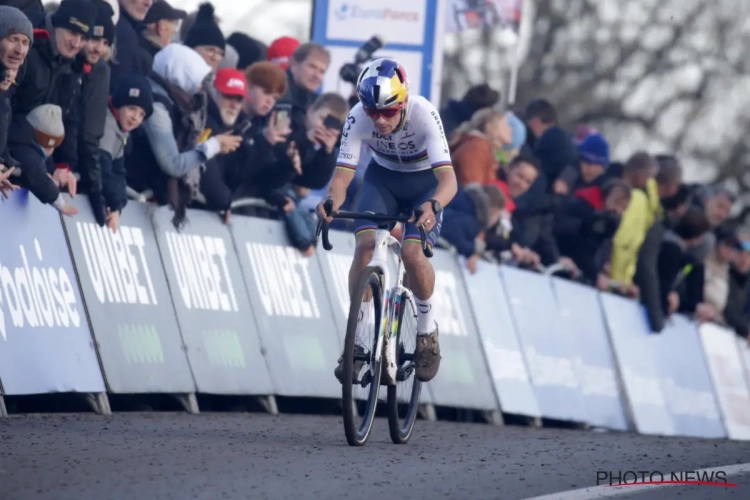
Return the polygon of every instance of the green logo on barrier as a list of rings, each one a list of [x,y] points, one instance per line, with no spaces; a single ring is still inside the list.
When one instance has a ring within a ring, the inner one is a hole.
[[[325,361],[325,356],[319,341],[315,336],[307,335],[285,335],[284,340],[285,350],[289,359],[290,365],[293,370],[318,371],[324,371],[327,369]]]
[[[128,363],[133,364],[164,364],[164,356],[162,347],[158,333],[154,325],[136,324],[117,324],[118,335],[123,353]]]
[[[236,331],[218,330],[212,331],[204,331],[202,336],[207,357],[212,365],[227,368],[245,368],[245,358],[239,338]]]
[[[465,352],[461,351],[453,351],[448,355],[443,357],[441,363],[448,364],[445,368],[446,372],[454,382],[469,385],[474,383],[474,377],[472,364]]]

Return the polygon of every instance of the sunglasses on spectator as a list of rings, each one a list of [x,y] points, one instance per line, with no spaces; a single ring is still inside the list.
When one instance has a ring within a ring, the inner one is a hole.
[[[387,119],[393,118],[397,115],[402,111],[401,107],[390,108],[384,109],[376,109],[364,107],[365,112],[371,119],[376,120],[381,116]]]

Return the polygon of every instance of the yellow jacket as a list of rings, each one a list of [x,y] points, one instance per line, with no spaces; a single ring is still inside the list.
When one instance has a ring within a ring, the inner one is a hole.
[[[633,189],[629,206],[623,214],[618,230],[614,236],[611,263],[613,280],[630,284],[635,274],[638,253],[641,246],[649,229],[656,219],[661,217],[661,208],[656,181],[651,178],[647,184],[646,190]]]

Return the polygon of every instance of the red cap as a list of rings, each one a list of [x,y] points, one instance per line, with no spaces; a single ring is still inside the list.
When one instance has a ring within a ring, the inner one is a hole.
[[[284,36],[273,41],[267,49],[267,59],[287,70],[292,55],[297,49],[301,43],[297,39],[290,37]]]
[[[239,70],[235,68],[223,68],[216,73],[214,83],[214,87],[222,94],[230,96],[246,97],[247,89],[248,84],[245,75]]]

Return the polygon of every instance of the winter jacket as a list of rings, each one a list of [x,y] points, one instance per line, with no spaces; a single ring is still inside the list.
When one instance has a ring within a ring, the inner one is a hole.
[[[111,212],[122,211],[127,203],[127,176],[124,152],[130,134],[122,131],[116,116],[116,111],[108,105],[106,114],[104,131],[99,143],[99,157],[101,168],[101,194],[104,198],[105,203]]]
[[[104,130],[108,106],[110,79],[110,68],[108,63],[103,60],[92,66],[86,62],[83,55],[79,54],[73,66],[82,76],[81,98],[79,104],[78,159],[78,168],[81,174],[84,190],[90,192],[100,192],[102,188],[101,169],[99,155],[99,146]]]
[[[459,187],[472,183],[486,184],[496,181],[497,175],[498,163],[495,158],[493,147],[483,134],[476,132],[471,132],[456,138],[451,148],[452,152],[451,156]]]
[[[463,102],[451,99],[443,110],[441,110],[440,115],[443,125],[446,137],[450,137],[453,131],[459,127],[463,123],[469,120],[477,110],[474,108],[463,103]]]
[[[21,166],[21,174],[19,184],[27,189],[43,203],[48,204],[53,204],[60,199],[60,192],[58,186],[48,175],[54,172],[54,165],[37,141],[36,132],[24,116],[14,116],[8,135],[8,148],[13,157]]]
[[[56,149],[53,157],[55,164],[68,167],[75,172],[78,167],[78,129],[79,115],[78,102],[80,98],[82,77],[72,70],[72,61],[59,55],[54,41],[51,37],[49,40],[36,39],[29,51],[18,80],[18,85],[12,97],[13,114],[24,116],[38,106],[44,104],[54,104],[60,106],[63,111],[63,119],[66,135],[63,145]],[[51,14],[29,16],[35,28],[44,29],[52,34]]]
[[[489,199],[479,184],[470,184],[458,191],[451,203],[444,209],[441,236],[453,246],[460,255],[467,257],[483,252],[485,248],[484,242],[477,237],[489,227],[491,212]]]
[[[151,70],[151,64],[147,60],[148,55],[142,48],[139,43],[139,37],[138,33],[144,28],[143,23],[135,20],[124,8],[120,8],[120,13],[115,32],[117,49],[116,56],[116,60],[111,61],[111,69],[110,92],[114,91],[114,87],[119,78],[126,75],[135,74],[149,75]]]

